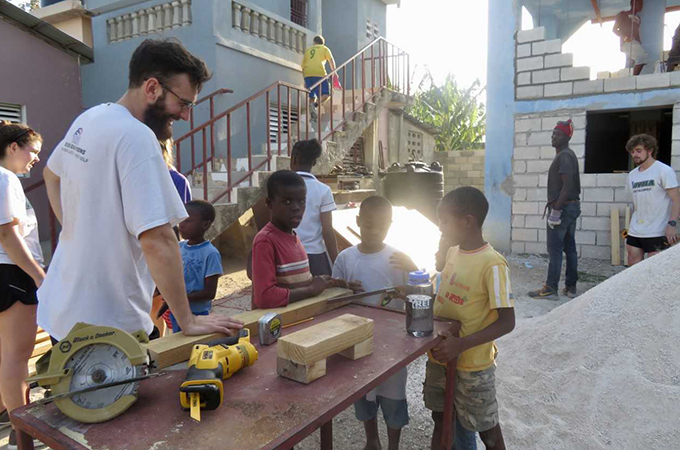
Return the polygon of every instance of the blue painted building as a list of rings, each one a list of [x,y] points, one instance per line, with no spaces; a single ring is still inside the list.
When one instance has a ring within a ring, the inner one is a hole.
[[[587,21],[612,20],[617,13],[631,8],[629,0],[561,0],[548,2],[544,0],[489,0],[488,98],[485,191],[492,205],[485,227],[486,236],[497,248],[518,253],[546,253],[545,221],[542,216],[547,194],[547,172],[555,152],[550,143],[551,131],[558,120],[572,119],[576,128],[570,145],[579,158],[582,189],[582,214],[578,222],[577,241],[579,254],[583,257],[611,259],[612,239],[610,228],[612,208],[618,209],[622,228],[625,221],[625,207],[630,203],[624,188],[627,173],[632,167],[624,144],[633,134],[646,133],[654,135],[660,143],[659,159],[680,172],[680,72],[663,72],[659,63],[664,61],[663,36],[664,15],[680,4],[677,0],[647,0],[640,15],[640,38],[650,60],[640,76],[631,76],[629,71],[610,74],[592,74],[589,67],[573,67],[573,55],[562,53],[562,43]],[[521,31],[522,6],[531,14],[535,28]]]

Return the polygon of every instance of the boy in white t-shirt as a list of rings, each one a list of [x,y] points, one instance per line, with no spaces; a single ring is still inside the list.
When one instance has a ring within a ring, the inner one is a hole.
[[[338,256],[333,271],[333,278],[343,279],[348,282],[360,282],[365,291],[372,291],[389,287],[404,286],[407,272],[418,269],[409,257],[384,243],[392,221],[392,206],[388,200],[379,196],[372,196],[362,202],[357,220],[361,236],[361,244],[342,251]],[[356,418],[364,423],[367,443],[364,450],[381,449],[378,431],[377,420],[378,409],[382,409],[387,427],[390,450],[398,450],[401,430],[409,421],[406,392],[407,369],[403,368],[380,386],[355,403]],[[381,296],[365,297],[360,302],[370,305],[381,305]],[[404,300],[392,299],[387,307],[404,310]]]
[[[332,275],[332,266],[338,255],[336,238],[332,223],[332,211],[337,209],[330,187],[319,181],[311,172],[322,152],[322,147],[317,139],[299,141],[294,144],[291,154],[291,170],[296,172],[304,179],[307,189],[306,206],[302,222],[296,231],[308,255],[310,266],[310,270],[313,276]]]
[[[655,159],[658,149],[656,138],[646,134],[641,134],[632,137],[625,146],[637,167],[629,173],[626,188],[633,200],[634,210],[631,220],[626,241],[626,246],[628,253],[628,264],[631,266],[643,260],[645,252],[651,256],[677,242],[679,238],[677,231],[677,220],[680,215],[680,194],[676,175],[672,168]]]

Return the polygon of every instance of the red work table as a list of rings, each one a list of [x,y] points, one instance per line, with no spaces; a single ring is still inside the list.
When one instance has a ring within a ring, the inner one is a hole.
[[[202,421],[198,423],[189,418],[189,412],[181,409],[179,401],[179,389],[185,374],[183,370],[171,371],[168,375],[141,382],[138,401],[126,412],[113,420],[97,424],[82,424],[63,415],[54,404],[25,406],[12,412],[10,417],[19,437],[19,449],[32,449],[32,440],[27,435],[37,438],[53,449],[133,450],[171,448],[175,449],[194,448],[222,450],[289,449],[321,427],[321,449],[332,449],[332,419],[354,402],[440,342],[437,331],[448,329],[458,332],[458,323],[436,321],[433,336],[415,339],[406,333],[404,313],[352,304],[320,315],[309,321],[284,330],[287,334],[347,313],[374,319],[374,349],[373,354],[353,361],[336,354],[328,358],[326,375],[306,385],[278,376],[276,370],[276,345],[262,346],[256,343],[260,357],[255,364],[240,371],[225,382],[224,403],[215,411],[202,411]]]

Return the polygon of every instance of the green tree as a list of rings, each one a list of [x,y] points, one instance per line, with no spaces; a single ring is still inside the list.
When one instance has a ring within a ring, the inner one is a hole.
[[[407,109],[407,113],[425,123],[435,127],[438,131],[436,138],[436,151],[458,150],[478,147],[482,144],[485,133],[485,105],[479,101],[479,96],[486,89],[480,86],[479,80],[475,81],[469,88],[463,88],[459,87],[453,75],[449,74],[442,86],[436,86],[429,70],[420,82],[415,95],[415,104]]]
[[[22,1],[17,5],[25,11],[29,12],[40,8],[40,0],[30,0],[28,1]]]

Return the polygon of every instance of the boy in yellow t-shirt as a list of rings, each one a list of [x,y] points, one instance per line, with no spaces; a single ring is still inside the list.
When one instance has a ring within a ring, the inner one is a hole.
[[[457,357],[456,387],[454,400],[457,418],[464,429],[474,432],[478,432],[487,449],[506,449],[499,422],[495,388],[495,358],[497,351],[494,340],[512,331],[515,325],[514,302],[511,290],[508,262],[483,239],[482,228],[489,206],[483,193],[472,187],[461,187],[447,194],[440,203],[438,211],[442,236],[453,247],[449,249],[434,307],[434,316],[460,321],[462,325],[459,337],[455,337],[449,332],[441,332],[445,339],[433,350],[427,363],[424,397],[426,407],[431,410],[435,424],[432,449],[437,448],[441,440],[446,370],[446,364]]]
[[[327,60],[332,71],[336,69],[335,62],[332,54],[329,48],[325,46],[325,39],[321,36],[315,36],[313,40],[314,44],[305,50],[302,65],[303,75],[306,89],[309,89],[327,75],[325,64]],[[312,119],[316,120],[316,108],[319,104],[323,104],[328,100],[330,93],[330,85],[329,80],[325,80],[310,92],[309,96],[313,103],[311,113]]]

